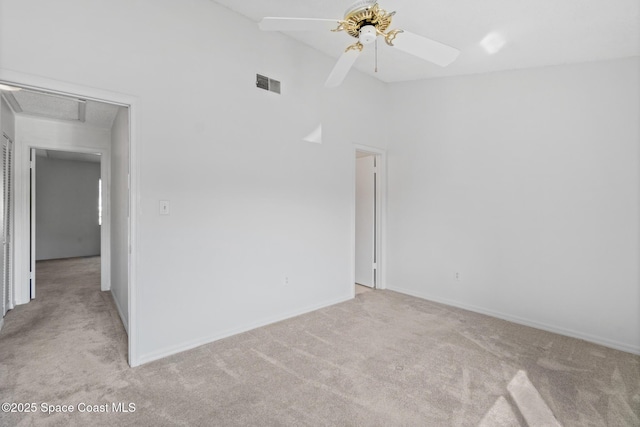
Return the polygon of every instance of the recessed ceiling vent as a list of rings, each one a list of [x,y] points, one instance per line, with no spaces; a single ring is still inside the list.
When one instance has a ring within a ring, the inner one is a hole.
[[[280,94],[281,92],[281,82],[267,77],[259,74],[256,74],[256,86],[259,88]]]

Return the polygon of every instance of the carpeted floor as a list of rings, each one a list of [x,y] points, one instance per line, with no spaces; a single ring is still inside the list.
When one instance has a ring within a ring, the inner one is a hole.
[[[126,364],[126,335],[109,294],[99,291],[99,258],[47,261],[38,264],[38,299],[9,312],[0,335],[0,402],[36,403],[36,413],[0,413],[0,426],[97,425],[165,426],[498,426],[553,425],[557,420],[564,426],[640,426],[640,357],[599,346],[388,291],[365,292],[351,301],[236,336],[133,369]],[[42,405],[72,405],[75,412],[44,414]],[[130,412],[115,412],[112,404],[122,403]],[[110,411],[104,413],[86,412],[86,408]]]
[[[373,291],[373,288],[370,288],[362,285],[356,284],[355,287],[355,294],[358,295],[364,293]]]

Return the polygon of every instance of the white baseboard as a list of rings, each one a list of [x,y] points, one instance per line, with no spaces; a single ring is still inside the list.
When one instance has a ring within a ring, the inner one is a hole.
[[[614,349],[634,354],[640,355],[640,346],[635,346],[601,337],[539,322],[534,320],[524,318],[508,314],[447,299],[437,297],[424,293],[397,287],[388,286],[387,289],[393,291],[423,299],[447,305],[490,316],[522,325],[527,326],[570,337],[580,339]]]
[[[272,317],[236,328],[228,330],[209,336],[186,342],[175,346],[172,346],[140,356],[137,361],[137,366],[170,356],[185,351],[238,334],[271,324],[285,320],[304,314],[323,308],[353,299],[353,296],[347,296],[306,307],[306,308],[291,311],[282,315]]]
[[[112,291],[108,291],[110,292],[118,312],[128,336],[129,332],[128,317],[124,315],[124,312],[121,307],[119,301],[113,293]]]
[[[0,319],[0,331],[1,331],[4,324],[4,318]]]

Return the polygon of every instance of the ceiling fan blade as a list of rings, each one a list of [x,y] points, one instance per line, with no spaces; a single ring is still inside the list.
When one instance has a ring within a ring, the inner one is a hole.
[[[404,52],[433,63],[440,66],[444,67],[452,63],[458,56],[460,52],[459,50],[438,42],[410,32],[405,31],[398,34],[393,42],[394,47]]]
[[[332,30],[338,27],[339,20],[333,19],[296,18],[278,17],[264,17],[259,24],[259,28],[264,31],[317,31]]]
[[[359,55],[360,55],[361,51],[357,49],[349,49],[341,55],[325,83],[325,88],[333,88],[339,86],[343,81],[352,67]]]

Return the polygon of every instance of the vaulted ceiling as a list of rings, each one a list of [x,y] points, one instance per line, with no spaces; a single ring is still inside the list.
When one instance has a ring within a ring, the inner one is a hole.
[[[374,72],[376,50],[369,46],[356,62],[356,68],[385,82],[394,82],[436,77],[479,73],[628,57],[640,55],[640,1],[636,0],[440,0],[380,0],[379,6],[388,11],[397,11],[391,27],[405,29],[459,49],[462,53],[454,63],[444,68],[423,61],[393,49],[380,40],[378,44],[378,73]],[[301,17],[341,19],[354,0],[301,1],[297,0],[212,0],[245,16],[257,23],[264,17]],[[345,33],[319,32],[288,32],[285,34],[336,58],[355,40]],[[492,54],[482,45],[487,36],[494,46],[504,45]]]

